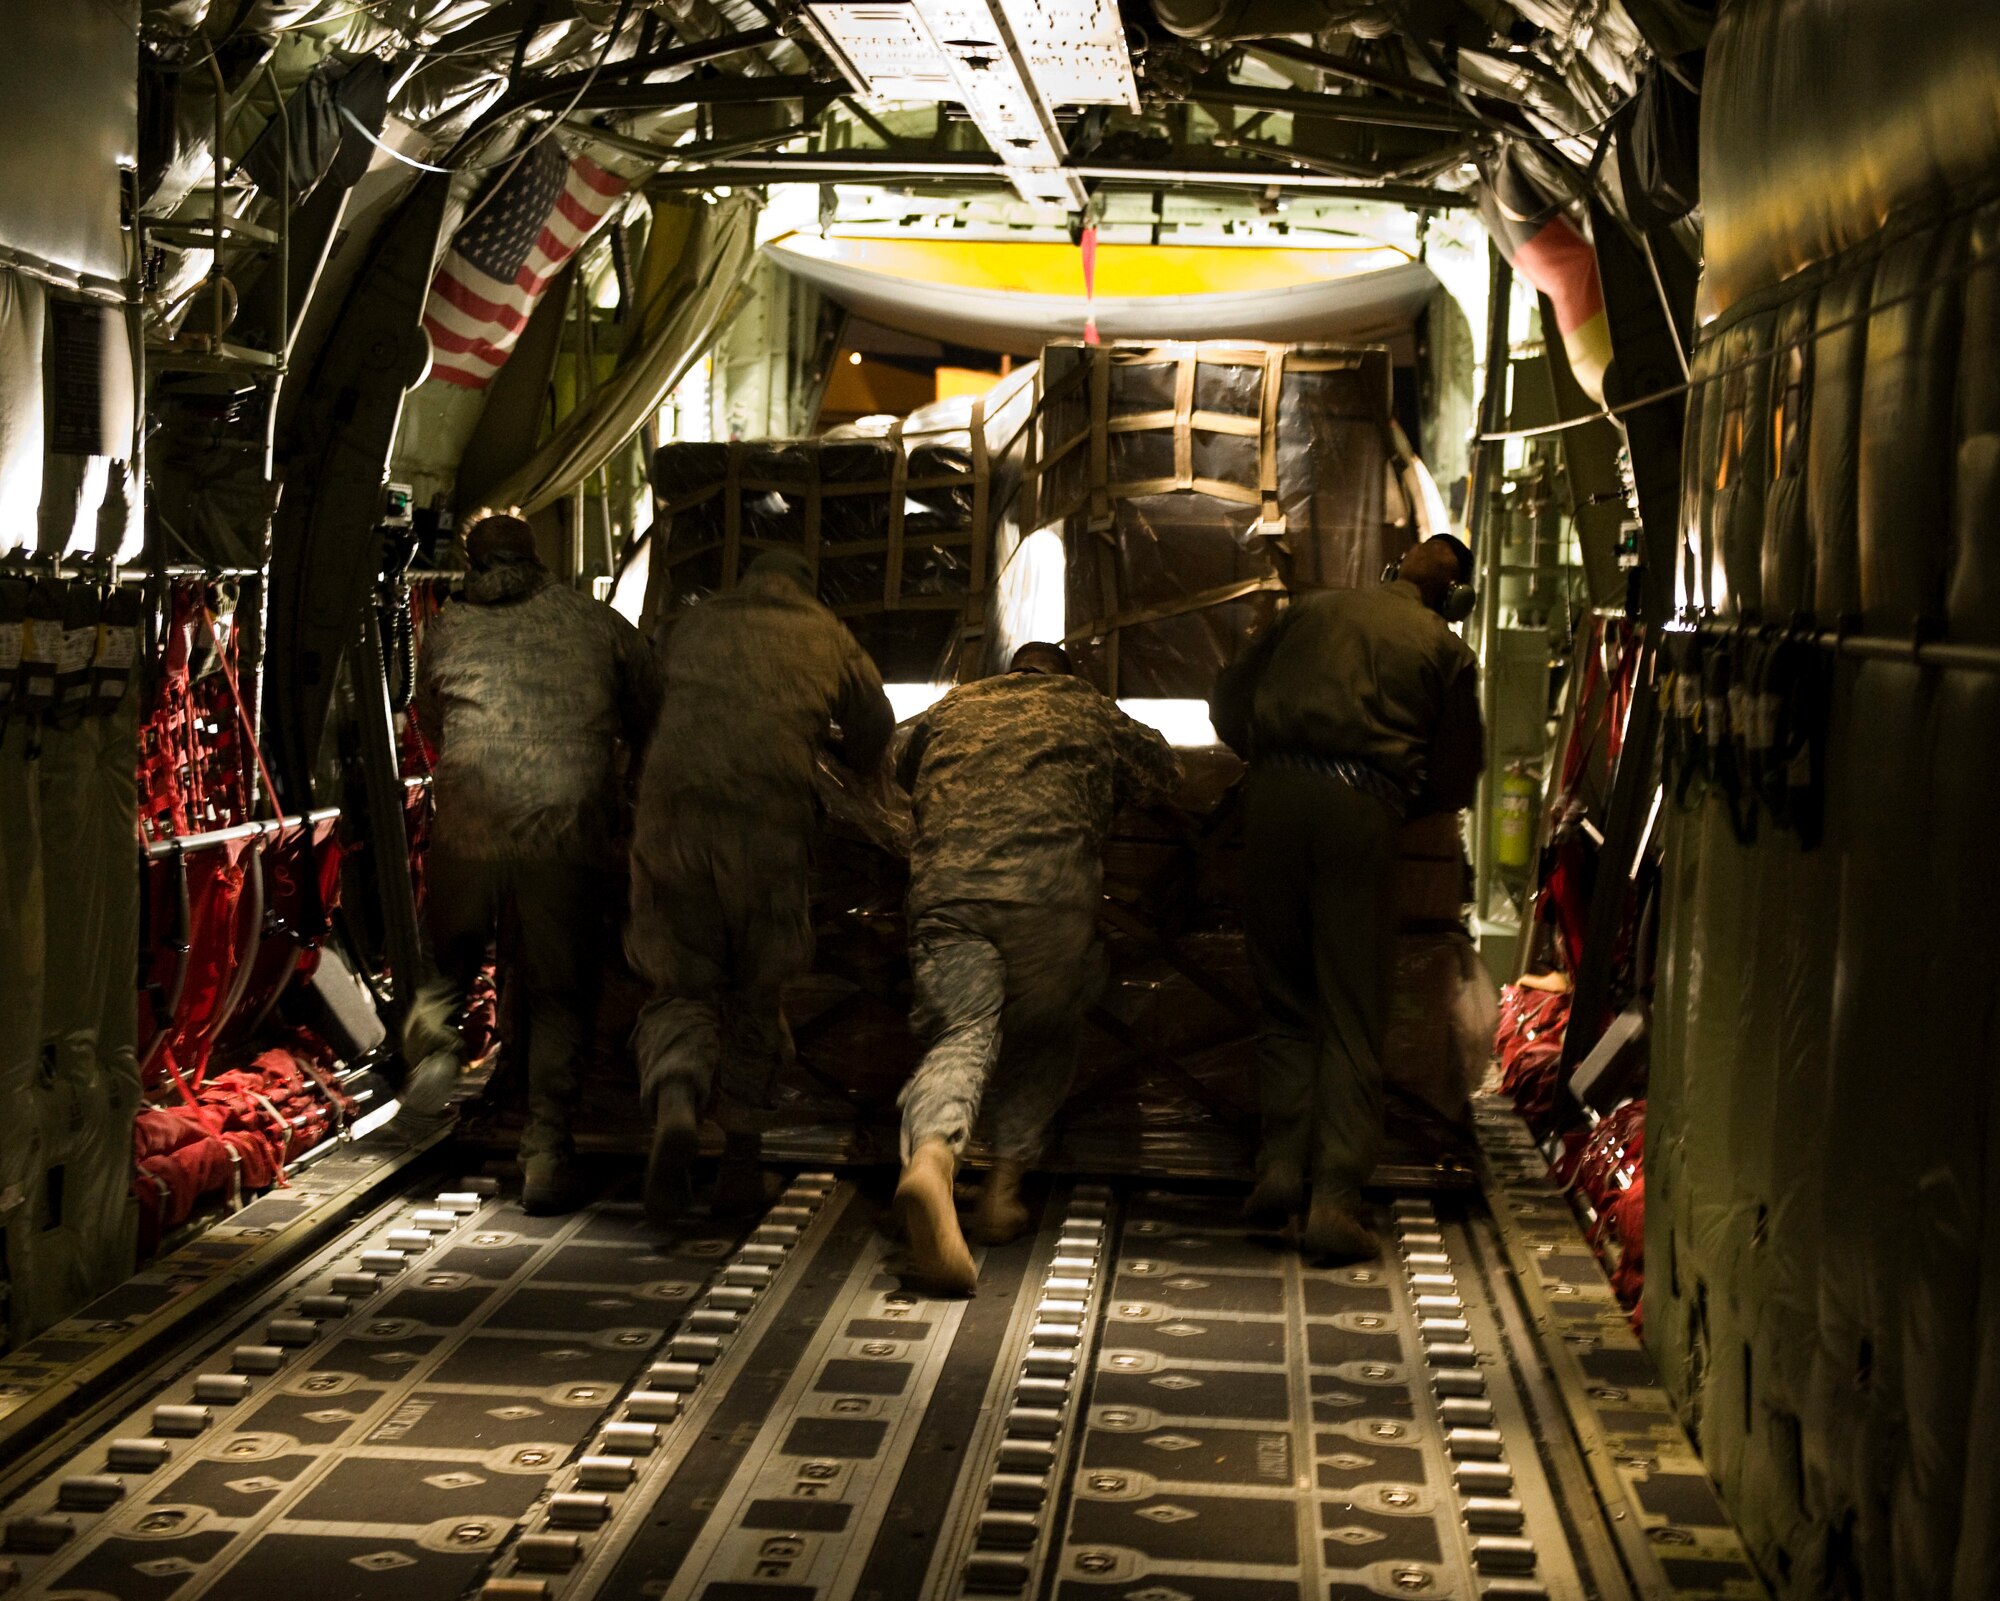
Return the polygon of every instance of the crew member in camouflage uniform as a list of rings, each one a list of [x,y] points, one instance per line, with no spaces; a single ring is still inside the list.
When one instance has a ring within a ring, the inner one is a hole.
[[[992,1128],[996,1156],[976,1212],[974,1234],[988,1244],[1013,1239],[1029,1222],[1019,1192],[1023,1173],[1038,1160],[1072,1079],[1081,1020],[1104,980],[1096,927],[1105,841],[1119,805],[1164,793],[1177,782],[1181,765],[1167,743],[1073,673],[1060,646],[1023,645],[1007,674],[963,685],[942,697],[912,733],[897,774],[912,794],[916,827],[908,908],[914,1000],[912,1023],[928,1052],[901,1097],[903,1174],[896,1197],[918,1277],[939,1291],[970,1292],[977,1276],[953,1203],[953,1176],[990,1079],[995,1080]]]
[[[1398,824],[1406,816],[1460,808],[1471,801],[1484,760],[1475,657],[1441,614],[1470,604],[1471,553],[1457,540],[1440,535],[1406,553],[1395,580],[1377,588],[1323,591],[1298,599],[1216,684],[1210,715],[1219,735],[1249,761],[1243,876],[1245,928],[1264,1010],[1260,1057],[1263,1134],[1257,1185],[1244,1210],[1254,1226],[1282,1227],[1311,1201],[1302,1243],[1315,1256],[1349,1260],[1373,1257],[1378,1246],[1362,1215],[1361,1187],[1374,1169],[1382,1139],[1382,1044],[1393,935],[1390,889]]]
[[[517,515],[486,516],[466,532],[470,571],[460,597],[446,605],[425,635],[412,711],[438,756],[433,785],[434,816],[426,873],[426,922],[437,972],[413,1003],[404,1030],[405,1059],[416,1064],[402,1098],[417,1113],[441,1111],[464,1065],[454,1020],[509,904],[519,924],[519,963],[502,981],[522,984],[526,995],[528,1120],[520,1141],[525,1206],[533,1213],[567,1210],[576,1203],[570,1122],[593,1030],[606,937],[604,917],[622,796],[618,745],[622,740],[635,761],[658,711],[659,677],[653,653],[636,629],[611,608],[558,583],[536,557],[531,530]]]
[[[709,1102],[726,1139],[717,1200],[724,1211],[753,1206],[761,1189],[756,1111],[766,1105],[788,1041],[780,1005],[782,985],[810,970],[813,942],[808,905],[808,865],[817,819],[813,775],[818,752],[827,747],[864,775],[880,766],[895,722],[878,670],[851,634],[815,596],[813,571],[800,553],[773,550],[757,557],[736,589],[699,602],[674,624],[666,646],[666,697],[640,787],[627,955],[654,993],[640,1014],[634,1045],[654,1131],[646,1188],[648,1215],[666,1222],[687,1196],[687,1167],[695,1154],[700,1116]]]

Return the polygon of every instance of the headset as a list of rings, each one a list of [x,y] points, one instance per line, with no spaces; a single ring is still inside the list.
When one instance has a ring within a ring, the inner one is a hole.
[[[1458,624],[1470,617],[1477,604],[1477,592],[1473,585],[1462,580],[1455,580],[1448,586],[1438,611],[1447,623]],[[1400,580],[1401,558],[1386,565],[1380,581],[1386,585]]]

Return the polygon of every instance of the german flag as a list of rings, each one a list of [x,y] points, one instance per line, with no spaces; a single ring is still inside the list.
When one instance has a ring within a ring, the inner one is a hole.
[[[1550,302],[1571,369],[1583,390],[1601,406],[1604,402],[1604,383],[1612,352],[1595,248],[1573,220],[1563,200],[1545,191],[1523,168],[1512,151],[1506,151],[1487,175],[1480,192],[1480,212],[1489,234],[1515,271]]]

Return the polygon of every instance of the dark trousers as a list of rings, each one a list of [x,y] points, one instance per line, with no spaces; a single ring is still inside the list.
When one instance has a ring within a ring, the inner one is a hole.
[[[418,999],[407,1030],[413,1062],[435,1050],[454,1048],[457,1035],[443,1026],[463,1002],[509,910],[519,933],[512,964],[502,973],[502,985],[520,985],[526,1002],[528,1120],[520,1143],[523,1156],[564,1150],[593,1038],[606,944],[604,930],[607,875],[597,866],[559,861],[488,861],[434,854],[427,863],[425,916],[438,978]]]
[[[926,1047],[926,1056],[901,1095],[903,1159],[926,1140],[943,1139],[956,1152],[963,1151],[991,1082],[993,1144],[998,1155],[1028,1163],[1037,1162],[1072,1083],[1083,1016],[1102,989],[1105,973],[1093,907],[1050,907],[998,902],[960,902],[934,907],[911,920],[910,947],[914,998],[912,1028]]]
[[[726,1132],[750,1132],[769,1101],[789,1044],[781,1007],[782,987],[809,972],[814,948],[808,901],[809,840],[801,830],[699,813],[676,819],[642,817],[633,855],[632,909],[625,942],[629,961],[653,991],[641,1011],[634,1039],[642,1092],[650,1109],[668,1083],[686,1088],[700,1109],[719,1088],[713,1115]]]
[[[1248,950],[1264,1008],[1259,1054],[1263,1133],[1260,1167],[1295,1165],[1318,1188],[1353,1199],[1374,1168],[1382,1144],[1383,1094],[1381,1055],[1392,942],[1390,883],[1396,822],[1386,805],[1327,774],[1284,767],[1259,767],[1247,779],[1243,908]]]

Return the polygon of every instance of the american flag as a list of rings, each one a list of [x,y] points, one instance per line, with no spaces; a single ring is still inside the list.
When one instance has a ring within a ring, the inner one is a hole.
[[[507,360],[540,294],[628,187],[628,181],[601,168],[582,155],[570,156],[552,138],[545,138],[510,170],[504,170],[459,232],[434,277],[423,320],[433,348],[432,378],[473,390],[483,389]]]

